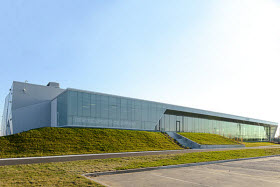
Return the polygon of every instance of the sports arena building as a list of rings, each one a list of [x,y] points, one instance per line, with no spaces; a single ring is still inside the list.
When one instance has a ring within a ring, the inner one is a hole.
[[[188,132],[200,132],[217,134],[232,138],[242,138],[246,141],[268,141],[274,138],[278,125],[277,123],[273,122],[232,115],[197,109],[132,98],[69,88],[65,89],[61,89],[58,83],[50,82],[46,86],[14,81],[9,93],[6,97],[0,133],[3,136],[17,133],[40,127],[79,127],[102,128],[133,129],[138,130],[161,131]]]

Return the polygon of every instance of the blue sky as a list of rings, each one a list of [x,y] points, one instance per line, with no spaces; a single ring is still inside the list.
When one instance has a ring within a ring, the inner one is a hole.
[[[8,92],[13,80],[46,85],[50,81],[60,82],[62,88],[70,87],[145,99],[227,113],[272,121],[280,122],[279,110],[280,98],[279,77],[280,49],[280,1],[274,0],[205,0],[147,1],[143,0],[125,1],[62,0],[58,1],[52,0],[14,0],[0,2],[0,111],[2,110],[5,96]]]

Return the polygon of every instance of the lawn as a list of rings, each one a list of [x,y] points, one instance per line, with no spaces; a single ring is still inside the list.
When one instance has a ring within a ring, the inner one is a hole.
[[[233,140],[219,135],[206,133],[197,133],[184,132],[180,133],[177,133],[199,144],[206,145],[226,145],[239,144],[239,143]]]
[[[209,161],[243,158],[263,156],[274,155],[280,155],[280,148],[271,148],[269,149],[259,149],[237,150],[212,152],[190,153],[180,154],[144,156],[116,158],[112,159],[89,160],[81,161],[64,162],[40,164],[21,165],[11,166],[0,166],[0,187],[9,186],[32,186],[30,185],[39,186],[100,186],[80,175],[80,174],[106,171],[110,171],[128,169],[160,166],[181,164],[202,162]]]
[[[162,133],[158,132],[154,132],[130,130],[108,129],[80,128],[55,128],[47,127],[45,128],[36,129],[21,133],[4,137],[0,137],[0,158],[15,157],[38,156],[54,155],[77,154],[99,153],[112,152],[144,151],[163,150],[170,150],[181,149],[181,147],[179,146]]]
[[[244,142],[241,144],[244,144],[246,148],[247,147],[253,147],[264,146],[279,145],[280,145],[280,144],[277,144],[269,142]]]

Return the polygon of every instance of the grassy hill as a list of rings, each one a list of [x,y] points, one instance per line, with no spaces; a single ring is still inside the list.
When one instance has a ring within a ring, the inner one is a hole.
[[[136,131],[132,130],[105,129],[83,128],[56,128],[48,127],[46,128],[40,128],[17,134],[4,137],[0,137],[0,158],[15,157],[38,156],[72,154],[102,153],[111,152],[145,151],[158,150],[165,150],[182,149],[163,134],[159,132]]]
[[[245,147],[252,147],[267,146],[278,145],[280,144],[277,144],[269,142],[243,142],[241,143],[245,145]]]
[[[196,133],[185,132],[181,133],[177,133],[199,144],[208,145],[226,145],[239,144],[239,143],[235,141],[225,137],[219,135],[206,133]]]

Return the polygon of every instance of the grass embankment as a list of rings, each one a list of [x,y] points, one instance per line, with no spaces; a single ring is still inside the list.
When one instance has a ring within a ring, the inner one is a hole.
[[[269,142],[245,142],[241,143],[244,144],[246,148],[247,147],[254,147],[265,146],[278,145],[280,144],[277,144]]]
[[[159,132],[136,131],[132,130],[104,129],[80,128],[54,128],[48,127],[44,128],[36,129],[13,135],[4,137],[0,137],[0,158],[16,157],[37,156],[55,155],[76,154],[98,153],[111,152],[145,151],[160,150],[168,150],[181,149],[177,144],[173,142],[165,135]]]
[[[96,160],[77,161],[56,163],[38,164],[7,166],[0,166],[0,186],[27,186],[31,185],[38,186],[99,186],[99,185],[81,176],[81,174],[88,173],[128,169],[150,167],[191,163],[210,161],[233,159],[263,156],[274,155],[280,155],[280,148],[272,148],[270,149],[255,149],[241,150],[221,151],[211,152],[191,153],[172,155],[160,155],[120,158]]]
[[[228,145],[239,144],[239,143],[233,140],[219,135],[206,133],[194,133],[185,132],[181,133],[177,133],[199,144],[206,145]]]

